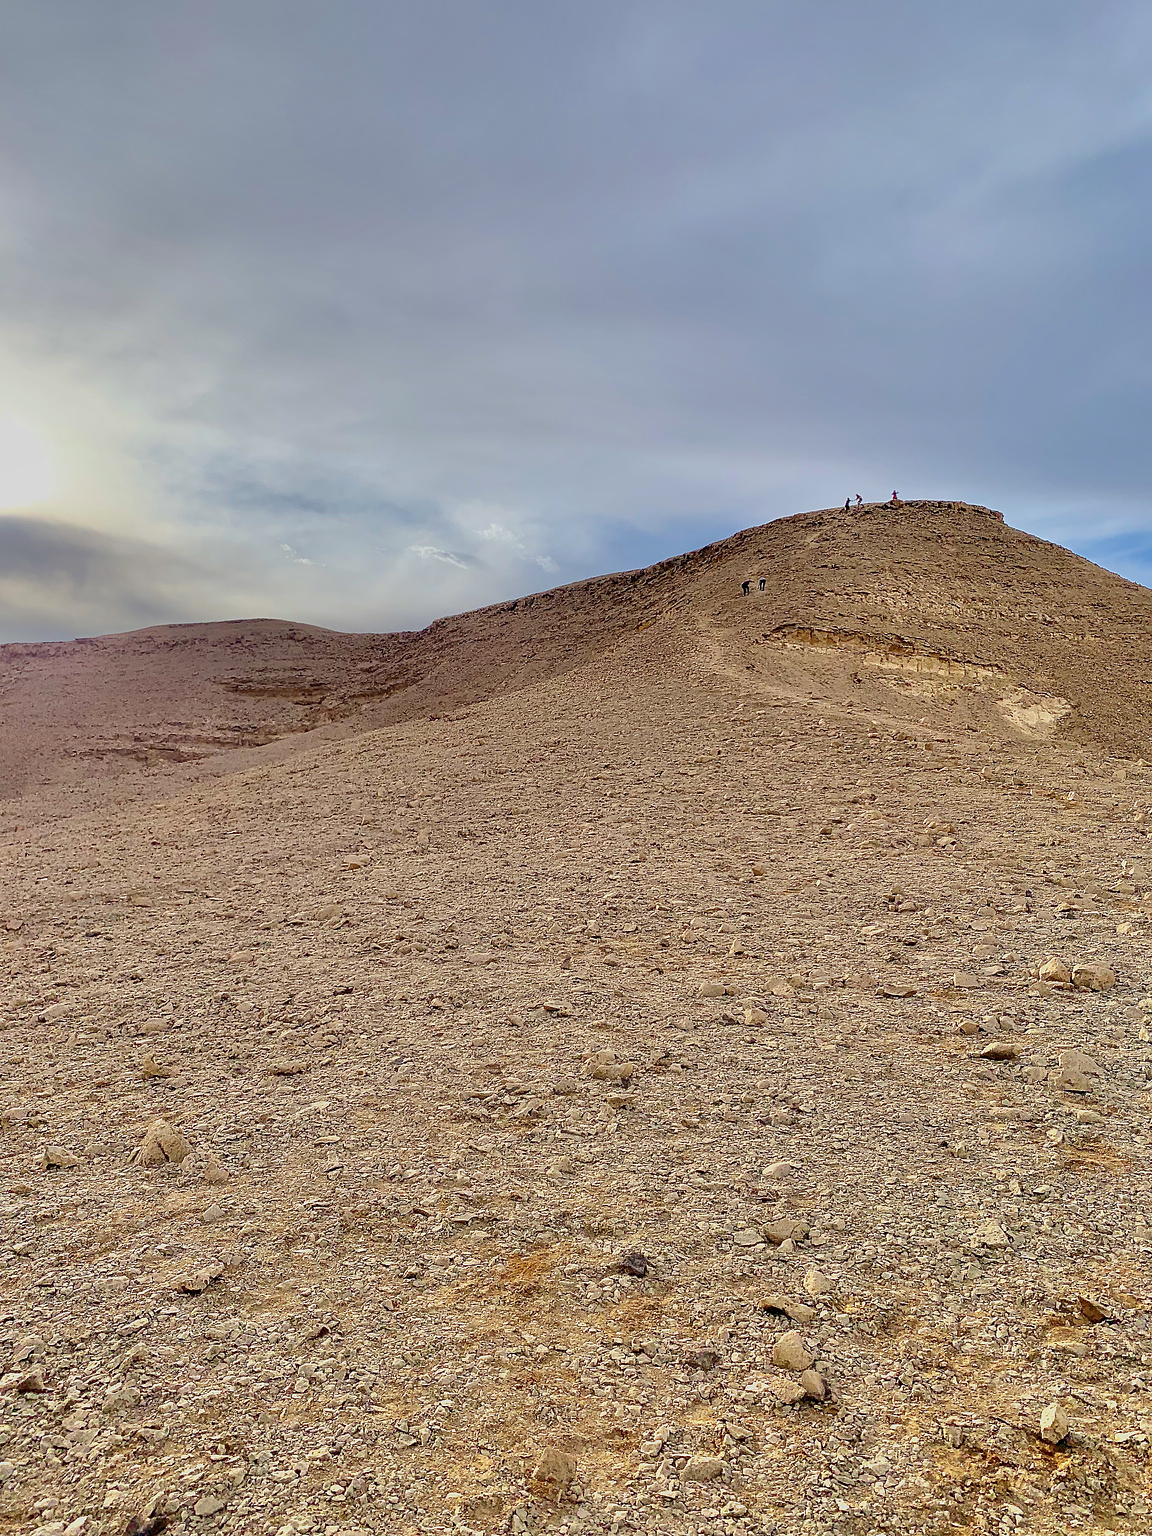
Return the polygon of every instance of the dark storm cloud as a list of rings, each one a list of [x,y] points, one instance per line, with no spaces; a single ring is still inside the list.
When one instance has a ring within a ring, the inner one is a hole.
[[[139,480],[133,531],[162,523],[165,546],[223,561],[225,591],[293,599],[295,617],[350,626],[388,625],[706,541],[745,523],[841,500],[847,492],[957,495],[1003,507],[1010,518],[1074,543],[1147,525],[1149,71],[1152,13],[1139,4],[976,3],[958,9],[903,3],[504,3],[259,0],[26,4],[9,7],[7,335],[19,365],[97,394],[126,423],[116,446]],[[116,532],[118,510],[62,510]],[[243,591],[227,578],[232,544],[242,551]]]

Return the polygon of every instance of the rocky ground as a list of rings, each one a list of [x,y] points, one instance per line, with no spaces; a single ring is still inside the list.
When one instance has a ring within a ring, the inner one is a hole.
[[[731,568],[554,676],[339,741],[296,735],[294,751],[213,779],[91,802],[31,795],[5,803],[0,992],[0,1530],[81,1533],[670,1532],[674,1534],[1147,1531],[1152,1410],[1152,1213],[1144,1191],[1152,1072],[1147,747],[1092,743],[1070,689],[1058,708],[1020,717],[1021,689],[1051,700],[1051,682],[939,646],[958,671],[815,639],[757,621],[735,578],[757,574],[738,545]]]

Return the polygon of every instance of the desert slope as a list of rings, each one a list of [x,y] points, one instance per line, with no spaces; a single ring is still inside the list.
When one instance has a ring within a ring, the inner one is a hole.
[[[2,1337],[0,1517],[13,1531],[262,1533],[673,1532],[703,1536],[1147,1528],[1152,1226],[1148,1207],[1150,795],[1140,706],[1152,632],[1147,593],[967,506],[937,504],[795,517],[654,567],[444,621],[415,636],[287,638],[286,625],[212,626],[182,649],[170,629],[16,657],[72,688],[45,736],[45,766],[84,742],[80,678],[119,679],[106,730],[143,737],[199,715],[282,735],[192,763],[121,764],[90,799],[51,775],[8,805],[0,875]],[[348,712],[304,730],[268,681],[292,659]],[[406,687],[355,700],[365,678],[395,679]]]
[[[661,621],[689,643],[717,644],[732,663],[802,683],[809,670],[818,689],[847,677],[862,703],[890,701],[896,676],[956,722],[998,713],[1007,725],[1139,753],[1146,740],[1147,688],[1152,685],[1152,596],[1144,589],[1003,523],[998,514],[960,503],[918,502],[807,514],[769,524],[650,568],[598,578],[436,622],[420,633],[350,635],[274,620],[167,626],[96,639],[0,647],[0,784],[8,797],[62,793],[72,805],[109,793],[134,794],[281,757],[314,731],[326,740],[459,707],[566,672],[639,628]],[[744,578],[752,577],[750,600],[740,601]]]

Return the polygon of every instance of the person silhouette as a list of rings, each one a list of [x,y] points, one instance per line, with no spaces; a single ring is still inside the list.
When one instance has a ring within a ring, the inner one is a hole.
[[[851,503],[851,497],[846,497],[844,505],[844,510],[847,511],[850,509]]]
[[[759,579],[759,591],[764,593],[766,585],[766,578],[762,576]]]
[[[746,580],[742,582],[742,595],[748,596],[750,592],[750,580]]]
[[[860,494],[856,492],[855,499],[855,503],[857,507],[862,506],[862,498]]]
[[[896,491],[894,489],[891,499],[891,505],[894,506],[900,504],[900,500]]]

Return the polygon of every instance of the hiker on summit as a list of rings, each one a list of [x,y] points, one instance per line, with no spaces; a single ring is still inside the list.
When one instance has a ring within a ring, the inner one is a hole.
[[[855,499],[855,505],[858,507],[862,505],[862,498],[860,494],[856,492]]]
[[[744,580],[742,583],[742,595],[748,596],[750,592],[750,580]]]
[[[894,506],[900,504],[900,500],[896,491],[894,490],[892,494],[891,502],[890,504]]]

